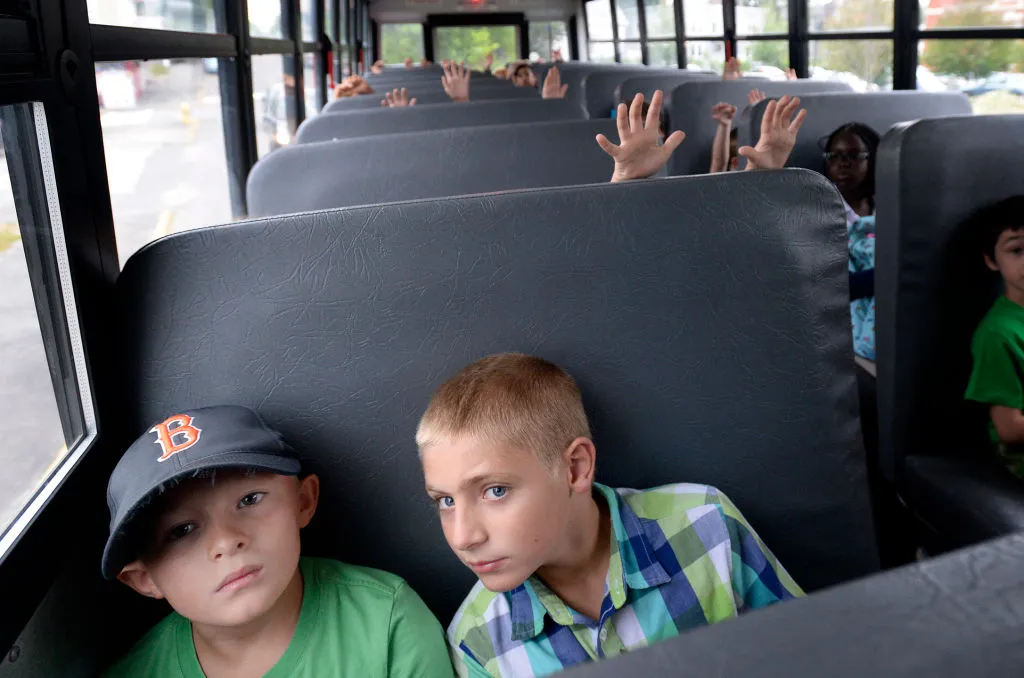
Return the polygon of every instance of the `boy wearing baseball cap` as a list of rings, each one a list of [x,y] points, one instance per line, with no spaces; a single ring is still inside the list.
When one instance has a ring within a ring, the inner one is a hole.
[[[118,579],[145,596],[166,600],[175,611],[146,634],[105,676],[161,678],[317,678],[329,676],[450,677],[453,673],[440,624],[414,591],[399,576],[325,559],[300,557],[300,530],[311,521],[318,503],[319,479],[313,474],[302,476],[295,452],[251,410],[235,406],[217,406],[182,412],[154,425],[128,449],[111,474],[107,497],[111,515],[110,535],[103,553],[102,572],[107,579]]]

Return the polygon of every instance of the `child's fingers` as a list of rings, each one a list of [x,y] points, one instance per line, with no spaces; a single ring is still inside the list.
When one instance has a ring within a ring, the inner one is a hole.
[[[653,95],[646,119],[644,122],[646,128],[651,128],[659,123],[660,119],[660,113],[663,94],[661,90],[656,90]]]
[[[619,136],[620,143],[622,143],[629,135],[628,109],[625,103],[620,103],[617,108],[616,123],[617,129]]]
[[[632,133],[638,133],[643,130],[642,115],[644,97],[642,93],[637,93],[635,96],[629,111],[629,128]]]
[[[596,139],[599,146],[609,155],[615,158],[619,147],[614,144],[603,134],[597,134]]]
[[[675,131],[665,140],[662,147],[669,155],[674,152],[685,139],[687,135],[681,131]]]
[[[798,113],[793,121],[788,128],[791,133],[797,133],[800,129],[806,117],[807,112],[806,109],[801,109]]]

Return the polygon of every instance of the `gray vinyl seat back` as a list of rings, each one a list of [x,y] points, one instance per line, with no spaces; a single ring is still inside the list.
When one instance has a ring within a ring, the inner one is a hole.
[[[637,93],[642,93],[646,101],[650,100],[656,90],[662,90],[665,96],[665,106],[670,106],[670,92],[682,83],[720,78],[720,75],[707,71],[698,71],[677,69],[671,72],[635,75],[621,81],[613,92],[614,104],[631,101]]]
[[[786,166],[810,169],[824,173],[825,167],[823,152],[828,136],[842,125],[851,122],[858,122],[868,125],[882,136],[894,124],[918,119],[972,114],[970,100],[963,93],[956,92],[893,91],[889,92],[809,94],[801,96],[801,107],[807,110],[807,116]],[[740,145],[754,145],[758,142],[764,112],[770,100],[766,99],[752,109],[748,120],[740,126],[738,135]]]
[[[336,113],[350,111],[373,109],[380,109],[386,90],[381,89],[373,94],[334,99],[328,102],[321,113]],[[423,105],[451,103],[451,99],[439,87],[438,91],[417,96],[417,105]]]
[[[128,439],[172,411],[218,403],[236,403],[255,408],[293,444],[323,483],[318,514],[303,538],[304,551],[393,571],[407,579],[446,623],[475,578],[449,550],[425,487],[414,441],[416,425],[434,390],[459,368],[486,355],[508,350],[540,355],[565,367],[580,383],[599,455],[598,480],[613,486],[643,488],[678,482],[713,483],[733,499],[799,583],[809,591],[866,574],[877,566],[858,429],[847,294],[843,212],[837,193],[822,177],[799,169],[723,177],[694,177],[461,197],[294,215],[179,233],[143,248],[131,258],[118,280]]]
[[[721,101],[737,106],[739,120],[733,123],[741,126],[748,107],[747,96],[751,88],[757,88],[765,92],[768,97],[779,97],[786,94],[801,96],[811,93],[852,91],[848,84],[838,82],[806,80],[786,81],[753,80],[749,79],[729,81],[710,79],[685,82],[672,89],[668,110],[672,130],[683,130],[688,137],[674,153],[669,163],[669,175],[682,175],[708,173],[710,166],[711,151],[717,126],[711,115],[712,106]]]
[[[978,234],[969,220],[979,209],[1013,195],[1024,194],[1024,159],[1013,140],[1024,139],[1024,116],[967,116],[922,120],[895,126],[883,139],[878,156],[876,174],[876,278],[879,429],[882,464],[889,477],[898,479],[907,456],[985,455],[987,412],[963,399],[972,364],[971,339],[976,326],[1000,291],[999,277],[984,266]]]
[[[351,206],[528,188],[607,182],[612,174],[614,163],[593,140],[601,132],[617,144],[618,137],[613,120],[581,120],[456,128],[295,145],[264,156],[254,165],[247,182],[247,205],[251,216],[267,216]]]
[[[608,72],[626,72],[635,71],[638,67],[634,65],[595,63],[579,62],[557,63],[562,83],[568,85],[566,98],[580,105],[586,105],[582,85],[584,78],[593,73]],[[538,79],[538,87],[542,86],[548,71],[553,64],[548,64],[546,68],[542,69],[535,63],[533,67]]]
[[[584,119],[582,108],[564,100],[537,100],[485,101],[428,105],[384,110],[368,110],[327,114],[308,119],[298,128],[296,143],[304,143],[363,137],[398,133],[473,126]]]
[[[646,73],[660,73],[679,72],[678,69],[654,69],[642,67],[614,69],[589,72],[584,76],[581,83],[584,105],[590,118],[609,118],[616,104],[615,93],[618,86],[624,79],[637,76]]]

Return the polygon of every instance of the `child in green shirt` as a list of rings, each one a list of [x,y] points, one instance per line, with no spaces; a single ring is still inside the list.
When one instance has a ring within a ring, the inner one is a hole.
[[[453,670],[440,624],[414,591],[399,576],[325,559],[300,557],[299,531],[311,521],[317,505],[320,481],[314,474],[299,476],[300,464],[293,450],[251,410],[235,406],[217,406],[179,413],[152,427],[130,447],[114,469],[107,488],[112,525],[101,563],[105,578],[116,578],[144,596],[167,600],[174,612],[149,631],[105,676],[112,678],[322,678],[348,676],[383,678],[452,678]]]
[[[977,327],[972,340],[973,369],[964,398],[989,406],[990,421],[989,428],[990,437],[1007,467],[1018,477],[1024,478],[1024,383],[1024,270],[1024,196],[1014,196],[986,208],[976,218],[983,231],[984,260],[988,268],[999,273],[1004,281],[1004,295],[999,297]]]

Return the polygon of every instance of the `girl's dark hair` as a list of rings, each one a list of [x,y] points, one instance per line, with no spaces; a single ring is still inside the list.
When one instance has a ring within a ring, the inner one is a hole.
[[[861,139],[867,147],[870,154],[867,180],[872,209],[874,209],[875,181],[875,175],[877,152],[880,141],[880,135],[866,124],[855,122],[849,122],[839,127],[821,142],[822,149],[827,152],[839,136],[848,133],[852,133]],[[826,177],[829,168],[826,163]]]

